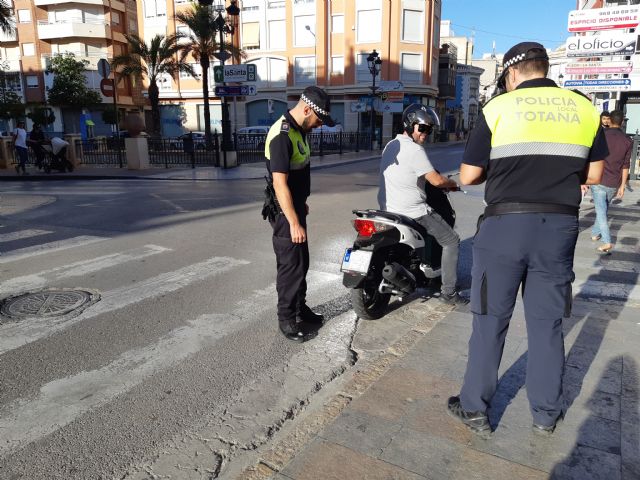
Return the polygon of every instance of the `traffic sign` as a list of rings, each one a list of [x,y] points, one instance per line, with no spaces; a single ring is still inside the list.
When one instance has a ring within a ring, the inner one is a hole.
[[[105,59],[100,59],[97,65],[98,71],[101,77],[104,79],[108,78],[110,74],[110,66],[109,62]]]
[[[100,90],[104,97],[113,97],[114,95],[114,89],[113,80],[103,78],[100,83]]]
[[[223,65],[214,66],[214,80],[216,83],[229,82],[255,82],[257,79],[257,72],[255,64],[241,64],[237,65]]]
[[[564,88],[572,88],[585,89],[597,91],[630,90],[632,87],[632,80],[627,78],[628,79],[613,79],[591,80],[569,80],[564,82]]]
[[[253,85],[242,85],[238,86],[215,86],[215,96],[219,97],[232,96],[255,96],[257,93],[257,88]]]

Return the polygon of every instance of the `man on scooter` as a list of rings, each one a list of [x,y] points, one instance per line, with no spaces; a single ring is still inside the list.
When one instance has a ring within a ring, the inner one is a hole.
[[[442,248],[442,284],[440,298],[442,302],[452,305],[463,305],[468,303],[467,299],[459,295],[456,289],[459,242],[459,236],[447,222],[427,204],[427,197],[425,189],[425,181],[435,187],[449,190],[459,188],[456,182],[441,175],[436,171],[429,160],[423,145],[434,127],[439,125],[438,115],[431,108],[418,104],[412,104],[404,110],[402,119],[404,131],[386,145],[381,159],[378,200],[381,209],[408,216],[424,226],[428,233],[433,236]]]

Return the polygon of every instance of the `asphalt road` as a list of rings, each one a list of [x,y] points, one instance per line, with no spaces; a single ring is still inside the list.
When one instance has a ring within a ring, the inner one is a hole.
[[[244,455],[263,445],[325,386],[358,362],[351,345],[358,325],[341,282],[339,264],[343,251],[354,240],[351,209],[376,207],[378,164],[372,161],[313,171],[309,224],[311,258],[308,303],[330,319],[315,340],[302,345],[289,342],[277,332],[275,309],[275,264],[269,228],[260,215],[263,181],[243,180],[206,182],[119,180],[6,183],[0,185],[0,299],[51,288],[81,288],[100,296],[100,300],[77,314],[50,317],[38,314],[22,319],[0,318],[0,479],[155,478],[171,474],[173,478],[223,478]],[[458,213],[458,230],[463,240],[459,268],[462,285],[469,284],[470,240],[482,201],[482,188],[470,188],[467,194],[451,194]],[[457,170],[462,146],[434,149],[430,157],[443,173]]]

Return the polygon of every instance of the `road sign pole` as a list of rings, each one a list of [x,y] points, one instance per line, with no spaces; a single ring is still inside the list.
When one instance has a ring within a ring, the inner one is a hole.
[[[119,115],[117,103],[117,78],[115,70],[113,72],[114,79],[113,80],[113,105],[115,116],[116,134],[117,142],[116,140],[119,165],[119,168],[123,168],[123,163],[122,154],[120,133],[119,124]]]

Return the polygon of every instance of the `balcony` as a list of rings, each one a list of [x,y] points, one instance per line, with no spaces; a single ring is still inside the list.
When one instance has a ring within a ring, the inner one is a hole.
[[[73,52],[66,52],[61,52],[62,56],[67,53],[73,53],[76,60],[81,61],[85,60],[89,62],[87,66],[87,70],[97,70],[97,64],[101,58],[107,59],[109,54],[105,51],[104,53],[98,53],[88,54],[84,52],[75,51]],[[45,70],[50,66],[51,60],[56,54],[50,54],[42,54],[42,69]]]
[[[19,59],[12,59],[8,60],[2,59],[0,62],[3,65],[7,67],[2,69],[7,72],[20,72],[21,70],[21,63]]]
[[[108,38],[109,26],[105,21],[84,21],[80,18],[54,22],[42,21],[38,21],[38,35],[41,40],[72,37],[104,38]]]

